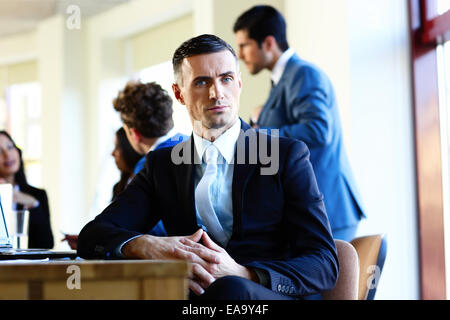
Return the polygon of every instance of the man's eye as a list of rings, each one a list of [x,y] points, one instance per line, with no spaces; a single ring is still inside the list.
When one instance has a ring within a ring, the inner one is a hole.
[[[223,80],[225,82],[232,82],[233,80],[234,79],[230,76],[226,76],[228,77],[224,77]]]
[[[204,80],[199,80],[195,82],[195,85],[198,86],[204,86],[206,85],[206,81]]]

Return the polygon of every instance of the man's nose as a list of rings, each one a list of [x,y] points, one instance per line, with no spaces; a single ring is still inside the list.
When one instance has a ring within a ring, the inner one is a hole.
[[[238,51],[238,58],[242,60],[244,59],[243,51],[240,49]]]
[[[210,94],[210,99],[217,100],[223,99],[223,90],[220,84],[214,83],[213,83],[210,88],[209,96]]]

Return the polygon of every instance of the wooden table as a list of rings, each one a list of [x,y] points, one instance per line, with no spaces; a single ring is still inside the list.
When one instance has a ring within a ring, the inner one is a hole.
[[[29,299],[60,300],[107,300],[114,299],[129,300],[149,299],[156,300],[178,300],[187,299],[188,289],[188,277],[191,271],[189,262],[180,261],[138,260],[116,260],[112,261],[96,260],[59,260],[55,261],[0,261],[0,299],[14,299],[25,300]]]

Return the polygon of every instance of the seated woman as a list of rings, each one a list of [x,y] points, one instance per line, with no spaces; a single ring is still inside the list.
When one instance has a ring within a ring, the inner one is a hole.
[[[5,131],[0,131],[0,183],[7,183],[13,185],[13,203],[14,209],[26,209],[30,211],[29,219],[28,248],[53,248],[54,244],[50,221],[50,215],[47,195],[45,190],[36,188],[28,184],[26,178],[23,163],[21,150],[16,145],[9,134]]]

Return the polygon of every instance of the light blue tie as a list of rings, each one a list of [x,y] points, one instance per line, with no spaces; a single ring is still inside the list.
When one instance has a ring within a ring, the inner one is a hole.
[[[227,239],[224,231],[219,221],[213,206],[211,198],[211,191],[210,191],[212,184],[216,181],[217,171],[218,150],[212,143],[205,151],[204,159],[207,165],[204,173],[195,190],[195,199],[198,212],[203,224],[207,228],[207,232],[223,245],[227,242]]]

